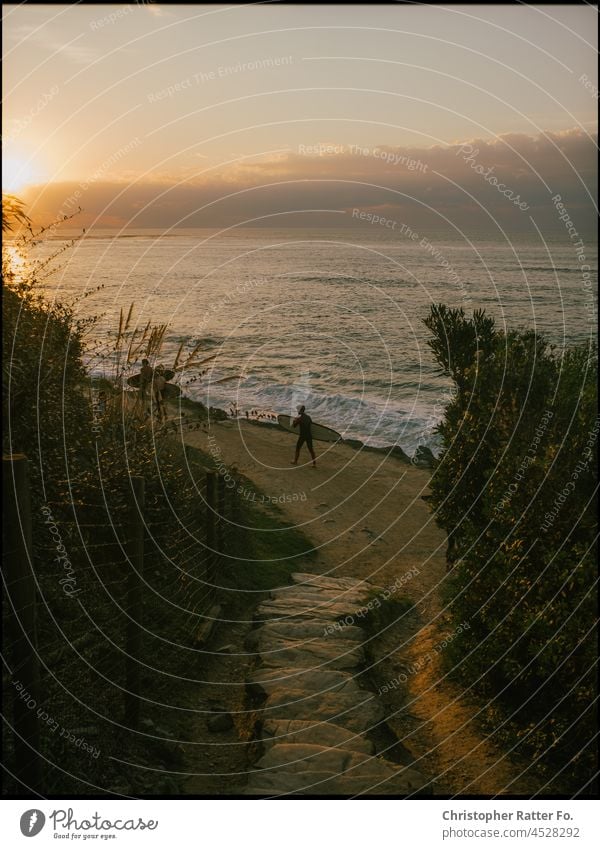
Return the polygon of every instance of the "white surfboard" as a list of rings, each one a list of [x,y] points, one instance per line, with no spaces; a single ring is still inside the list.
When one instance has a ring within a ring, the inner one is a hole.
[[[312,436],[314,440],[329,442],[336,442],[342,438],[340,434],[331,428],[318,424],[313,421],[311,427]],[[286,430],[299,436],[299,426],[294,427],[292,423],[294,419],[288,415],[280,414],[277,418],[279,425]]]

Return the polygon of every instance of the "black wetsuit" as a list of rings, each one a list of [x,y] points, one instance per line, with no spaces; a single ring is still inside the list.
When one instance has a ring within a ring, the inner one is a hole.
[[[299,430],[300,434],[297,443],[297,450],[299,451],[302,446],[305,442],[311,452],[313,447],[312,440],[312,433],[311,429],[312,419],[308,414],[303,413],[298,417],[299,421]]]

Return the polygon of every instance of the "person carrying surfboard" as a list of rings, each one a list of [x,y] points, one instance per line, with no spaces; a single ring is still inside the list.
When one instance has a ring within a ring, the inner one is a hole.
[[[164,400],[164,393],[166,385],[164,365],[160,364],[153,373],[153,393],[155,405],[158,413],[159,422],[164,422],[166,419],[166,412]]]
[[[153,370],[149,363],[148,359],[143,359],[140,371],[140,379],[139,383],[140,389],[140,395],[143,403],[147,401],[148,395],[148,391],[152,383],[153,375]]]
[[[312,467],[316,469],[316,456],[313,448],[311,427],[312,423],[312,419],[305,411],[305,405],[298,406],[299,415],[294,419],[293,424],[294,428],[299,426],[299,437],[296,446],[295,458],[292,462],[293,465],[297,465],[299,457],[300,449],[305,442],[312,458]]]

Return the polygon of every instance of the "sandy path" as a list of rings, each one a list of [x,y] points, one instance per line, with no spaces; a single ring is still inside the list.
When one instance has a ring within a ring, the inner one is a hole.
[[[425,567],[415,581],[410,591],[429,606],[433,600],[426,596],[432,582],[437,583],[444,575],[445,538],[435,524],[420,496],[428,492],[429,473],[380,454],[355,450],[347,446],[315,443],[318,454],[318,468],[314,469],[308,464],[309,456],[305,449],[296,468],[292,464],[295,437],[274,429],[261,428],[244,422],[214,424],[210,432],[196,431],[185,436],[186,443],[197,446],[232,466],[237,466],[240,473],[254,481],[269,498],[275,499],[290,521],[307,535],[318,552],[318,562],[322,570],[347,576],[368,578],[378,585],[388,585],[417,561]]]
[[[415,603],[415,613],[377,638],[370,648],[375,661],[372,677],[380,687],[412,663],[419,668],[400,686],[390,689],[384,698],[390,725],[419,763],[419,767],[434,779],[437,792],[491,795],[498,793],[532,793],[531,780],[515,780],[524,767],[511,762],[488,740],[472,719],[482,707],[443,676],[439,659],[423,664],[423,660],[452,628],[440,602],[440,589],[445,577],[445,534],[438,528],[421,496],[428,493],[429,473],[382,453],[358,451],[348,446],[316,443],[318,469],[311,468],[306,448],[297,467],[292,466],[295,437],[284,432],[242,421],[213,424],[210,429],[181,434],[187,444],[198,447],[237,470],[277,503],[291,524],[301,528],[318,553],[310,569],[335,576],[365,578],[382,587],[390,587],[398,578],[413,570],[399,592]],[[238,497],[254,498],[249,491]]]

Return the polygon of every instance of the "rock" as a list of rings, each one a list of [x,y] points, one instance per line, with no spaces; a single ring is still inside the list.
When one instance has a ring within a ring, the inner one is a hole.
[[[345,641],[354,641],[362,644],[366,639],[364,631],[355,625],[342,625],[335,627],[330,620],[308,619],[296,621],[281,621],[269,622],[251,632],[256,638],[256,650],[262,639],[284,640],[309,650],[312,640],[320,641],[325,637],[341,638]]]
[[[148,745],[148,749],[163,763],[170,766],[181,766],[185,761],[185,756],[182,747],[176,744],[168,743],[158,740],[151,740]]]
[[[176,736],[171,732],[163,728],[156,727],[155,731],[158,736],[165,738],[170,738],[172,739]]]
[[[367,592],[371,589],[369,583],[358,579],[325,575],[317,575],[310,573],[303,573],[297,572],[292,574],[292,580],[297,584],[301,584],[308,587],[312,587],[328,589],[354,589],[365,588]]]
[[[278,770],[282,769],[288,772],[328,772],[334,775],[338,775],[350,768],[371,759],[369,755],[340,748],[319,746],[314,744],[280,743],[271,747],[267,751],[256,764],[258,768],[268,770]]]
[[[363,666],[365,662],[365,657],[362,648],[353,641],[345,642],[331,636],[319,641],[312,641],[308,646],[300,647],[296,644],[281,640],[270,640],[266,638],[260,642],[258,651],[262,665],[268,667],[283,668],[296,667],[302,669],[312,669],[326,665],[328,669],[339,670],[355,670]]]
[[[352,767],[339,774],[332,774],[328,771],[321,771],[316,763],[314,769],[300,769],[284,768],[272,770],[263,769],[252,773],[245,791],[245,795],[277,796],[282,795],[303,795],[318,796],[325,795],[354,796],[358,795],[393,796],[405,796],[422,795],[427,783],[420,773],[410,767],[398,768],[385,761],[374,759],[360,762],[357,758]]]
[[[413,464],[420,468],[433,469],[437,466],[437,460],[430,449],[426,446],[420,445],[417,449],[412,460]]]
[[[303,690],[309,695],[330,691],[356,692],[358,700],[366,693],[359,688],[355,677],[344,671],[326,668],[308,669],[300,669],[295,667],[265,668],[257,670],[254,674],[254,680],[246,684],[252,691],[268,695],[282,689],[290,686],[298,690]]]
[[[355,439],[348,438],[342,440],[342,444],[347,445],[355,450],[359,450],[363,448],[364,444],[362,441]]]
[[[405,463],[411,463],[410,458],[403,450],[399,445],[389,446],[389,449],[384,449],[388,453],[395,458],[400,460]]]
[[[304,690],[295,690],[290,687],[272,693],[263,706],[263,714],[266,719],[287,719],[310,720],[316,716],[325,721],[329,721],[357,733],[363,734],[381,723],[384,718],[383,709],[372,695],[362,693],[357,697],[356,693],[331,692],[319,693],[307,698]]]
[[[273,597],[269,601],[289,606],[290,604],[307,607],[345,604],[349,607],[355,607],[363,604],[370,598],[366,590],[351,589],[347,590],[339,590],[301,586],[294,586],[285,593],[272,593]]]
[[[294,586],[273,590],[270,600],[260,605],[258,615],[266,617],[265,623],[247,635],[245,644],[259,655],[259,665],[246,685],[251,693],[262,698],[259,724],[262,754],[243,794],[252,796],[321,795],[349,796],[366,795],[423,795],[425,780],[417,771],[374,757],[374,744],[365,737],[370,730],[382,725],[385,715],[381,702],[367,688],[367,679],[359,672],[365,662],[363,647],[365,632],[358,626],[373,592],[379,589],[369,582],[304,573],[293,573]]]
[[[200,647],[205,646],[208,642],[214,629],[219,622],[222,609],[220,605],[213,605],[205,616],[204,621],[199,627],[196,633],[196,644]]]
[[[271,591],[271,598],[283,601],[291,599],[305,599],[310,602],[319,601],[337,601],[341,600],[360,603],[367,599],[371,588],[367,585],[350,587],[301,584],[300,583],[284,588]]]
[[[410,458],[399,445],[392,445],[381,447],[364,445],[362,449],[366,452],[377,453],[392,457],[399,460],[404,463],[410,464],[411,460]]]
[[[201,401],[194,401],[187,397],[182,396],[179,400],[179,409],[193,414],[201,420],[206,420],[208,413],[206,406]]]
[[[369,597],[369,590],[365,587],[360,589],[354,588],[340,592],[335,589],[319,588],[304,586],[297,586],[286,589],[285,593],[279,590],[272,593],[273,598],[261,604],[258,608],[255,615],[256,620],[268,621],[277,618],[291,619],[295,620],[304,619],[325,619],[334,621],[356,613],[363,608]]]
[[[232,717],[230,713],[218,713],[211,716],[207,719],[207,726],[209,731],[214,732],[222,732],[230,730],[234,725]]]
[[[220,653],[224,653],[228,654],[237,653],[237,647],[233,644],[227,644],[227,645],[217,648],[216,651]]]
[[[318,722],[298,720],[281,720],[267,719],[262,725],[261,738],[265,748],[282,743],[293,743],[312,744],[324,747],[339,747],[354,752],[361,752],[369,755],[374,754],[375,750],[374,744],[366,738],[356,735],[339,725],[329,722]]]
[[[248,652],[252,653],[257,651],[260,637],[260,633],[262,629],[254,629],[249,631],[244,640],[244,649]]]

